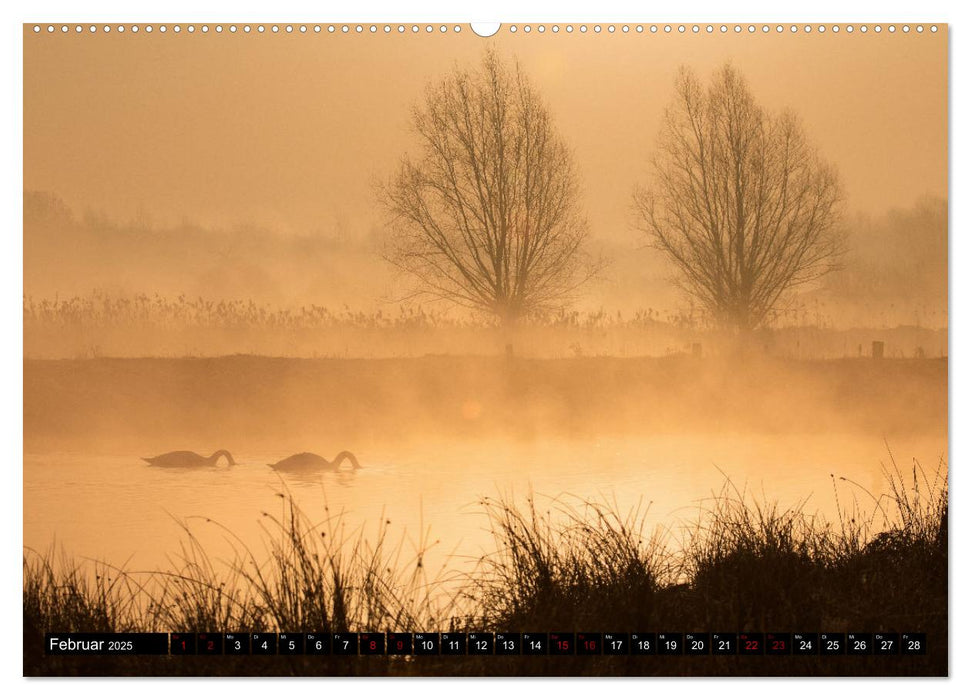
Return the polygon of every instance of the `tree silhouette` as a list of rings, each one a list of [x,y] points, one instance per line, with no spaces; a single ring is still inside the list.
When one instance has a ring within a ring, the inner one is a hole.
[[[843,249],[839,229],[841,190],[835,169],[821,160],[793,113],[769,114],[756,104],[743,77],[729,64],[715,72],[707,90],[689,69],[682,68],[676,81],[676,99],[667,111],[653,164],[655,177],[652,186],[635,191],[634,206],[637,224],[677,267],[682,286],[698,300],[718,323],[743,333],[764,324],[787,290],[818,278],[835,268]]]
[[[385,258],[417,280],[416,293],[450,301],[497,318],[504,325],[564,302],[594,271],[580,248],[587,237],[587,223],[578,208],[578,184],[570,150],[556,132],[547,108],[517,64],[510,69],[490,50],[474,72],[456,67],[450,75],[426,88],[424,99],[413,111],[412,124],[422,149],[419,158],[404,157],[396,174],[381,189],[381,199],[392,220]]]

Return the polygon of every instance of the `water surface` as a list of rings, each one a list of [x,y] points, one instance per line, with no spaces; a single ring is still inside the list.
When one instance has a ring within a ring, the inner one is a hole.
[[[53,545],[73,556],[87,557],[137,569],[166,569],[185,538],[179,523],[187,523],[214,558],[229,557],[228,531],[259,553],[272,525],[266,516],[282,514],[281,493],[290,493],[314,522],[342,511],[349,531],[362,526],[371,537],[380,523],[390,521],[389,530],[395,540],[403,536],[409,549],[422,532],[437,542],[428,565],[442,564],[450,552],[475,558],[493,546],[479,500],[484,496],[512,496],[521,502],[532,492],[542,505],[548,496],[612,501],[622,512],[639,505],[647,510],[646,524],[673,527],[692,519],[729,476],[737,487],[788,507],[806,499],[806,508],[831,519],[856,496],[865,507],[871,502],[864,489],[877,496],[887,489],[881,470],[890,460],[882,437],[869,435],[700,435],[696,434],[572,441],[505,442],[500,440],[426,443],[420,447],[358,455],[364,469],[282,475],[266,465],[288,455],[234,453],[240,465],[187,469],[158,468],[145,465],[137,455],[64,452],[24,455],[24,540],[27,547],[45,551]],[[900,466],[909,468],[914,457],[932,472],[947,449],[944,435],[899,440],[890,445]],[[850,479],[858,486],[849,486],[838,477]]]

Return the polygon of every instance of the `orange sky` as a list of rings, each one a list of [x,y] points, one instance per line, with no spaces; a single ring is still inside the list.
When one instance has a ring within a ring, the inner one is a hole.
[[[508,34],[485,40],[466,30],[459,35],[249,34],[35,34],[25,27],[24,136],[24,188],[57,192],[78,214],[92,208],[124,221],[141,212],[160,225],[188,220],[207,225],[257,224],[292,232],[344,230],[362,236],[381,221],[373,197],[372,181],[385,177],[412,142],[408,131],[409,111],[427,82],[438,77],[455,61],[476,61],[489,41],[520,60],[549,103],[561,131],[575,149],[592,233],[597,237],[631,237],[628,215],[631,189],[642,180],[679,64],[688,64],[704,75],[729,58],[747,77],[756,98],[769,108],[791,107],[803,118],[808,134],[841,172],[851,210],[877,211],[911,205],[920,195],[947,195],[947,31],[935,34],[731,34]]]

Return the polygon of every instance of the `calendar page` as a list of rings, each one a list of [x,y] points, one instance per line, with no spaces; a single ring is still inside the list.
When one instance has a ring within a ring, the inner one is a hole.
[[[23,674],[36,676],[948,676],[948,26],[944,23],[259,23],[109,23],[23,24]]]

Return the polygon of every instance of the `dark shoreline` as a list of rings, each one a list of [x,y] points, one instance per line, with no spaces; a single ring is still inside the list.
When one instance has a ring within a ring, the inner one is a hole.
[[[500,500],[484,500],[498,549],[460,583],[459,592],[444,608],[420,597],[438,582],[424,578],[420,555],[393,571],[386,562],[398,560],[396,551],[384,552],[384,534],[376,542],[334,541],[308,522],[292,499],[265,564],[240,558],[228,579],[212,570],[204,551],[192,550],[185,569],[160,573],[162,588],[141,599],[145,589],[122,571],[102,569],[96,577],[76,565],[37,555],[24,558],[24,676],[427,676],[946,676],[948,672],[948,498],[946,464],[930,475],[915,465],[914,471],[886,471],[888,501],[876,506],[885,515],[894,510],[894,520],[873,531],[866,525],[876,513],[844,511],[840,522],[826,525],[803,511],[752,501],[729,484],[676,552],[643,531],[636,512],[625,516],[593,501],[564,513],[572,519],[554,522],[528,499],[526,505]],[[579,632],[602,631],[763,632],[918,632],[926,634],[926,655],[810,656],[437,656],[433,657],[249,656],[49,656],[44,653],[44,632],[219,631],[264,631],[291,632],[404,631]]]

